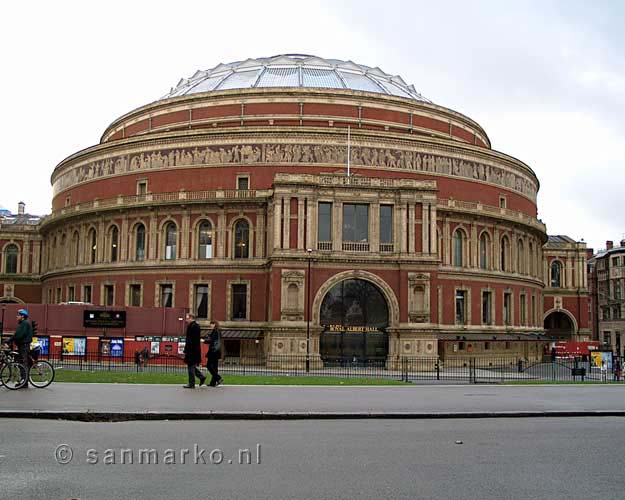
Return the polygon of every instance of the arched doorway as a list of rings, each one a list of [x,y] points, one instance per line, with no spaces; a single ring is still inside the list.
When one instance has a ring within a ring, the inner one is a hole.
[[[388,336],[386,332],[389,322],[388,304],[379,288],[371,282],[360,279],[346,279],[334,285],[324,296],[320,309],[320,324],[323,330],[320,336],[320,356],[324,362],[356,363],[357,364],[377,362],[385,363],[388,353]]]
[[[571,339],[575,332],[575,327],[570,317],[565,313],[561,311],[553,311],[545,317],[544,324],[545,334],[552,337],[562,339]]]

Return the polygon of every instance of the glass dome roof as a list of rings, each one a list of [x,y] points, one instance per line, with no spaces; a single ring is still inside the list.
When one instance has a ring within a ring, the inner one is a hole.
[[[286,87],[342,89],[371,92],[408,98],[424,102],[432,103],[416,91],[413,85],[407,85],[400,76],[392,76],[377,68],[373,68],[352,62],[299,54],[286,54],[266,58],[250,59],[227,64],[220,64],[211,69],[197,72],[189,78],[181,79],[178,83],[163,99],[205,92],[232,89]]]

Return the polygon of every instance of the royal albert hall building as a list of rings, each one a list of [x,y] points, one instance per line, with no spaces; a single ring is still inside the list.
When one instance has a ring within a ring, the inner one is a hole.
[[[38,226],[40,292],[44,304],[79,301],[110,307],[180,307],[196,312],[202,326],[217,318],[224,329],[226,354],[237,357],[310,354],[313,363],[335,358],[384,361],[393,364],[403,357],[521,353],[530,359],[543,353],[537,333],[544,333],[545,244],[548,240],[545,226],[537,217],[538,176],[524,162],[492,149],[486,131],[470,117],[427,100],[401,78],[354,62],[299,55],[283,55],[219,65],[184,79],[163,98],[122,115],[105,129],[99,144],[69,156],[54,169],[52,211]],[[572,266],[570,276],[583,275],[584,262]]]

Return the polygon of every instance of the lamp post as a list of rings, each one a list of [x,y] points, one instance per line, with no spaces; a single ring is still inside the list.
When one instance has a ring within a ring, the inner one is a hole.
[[[307,311],[306,315],[307,319],[306,336],[306,372],[308,373],[310,370],[310,310],[311,306],[310,302],[311,294],[311,260],[312,248],[308,248],[307,251],[308,264],[307,267]]]

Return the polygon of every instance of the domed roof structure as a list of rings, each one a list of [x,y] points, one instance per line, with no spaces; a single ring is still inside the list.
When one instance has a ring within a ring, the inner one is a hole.
[[[352,62],[299,54],[286,54],[266,58],[250,59],[227,64],[220,64],[211,69],[197,72],[189,78],[180,80],[163,99],[206,92],[232,89],[286,87],[345,89],[377,93],[402,97],[424,102],[432,103],[416,91],[413,85],[407,85],[400,76],[393,76],[384,72],[379,68],[373,68]]]

